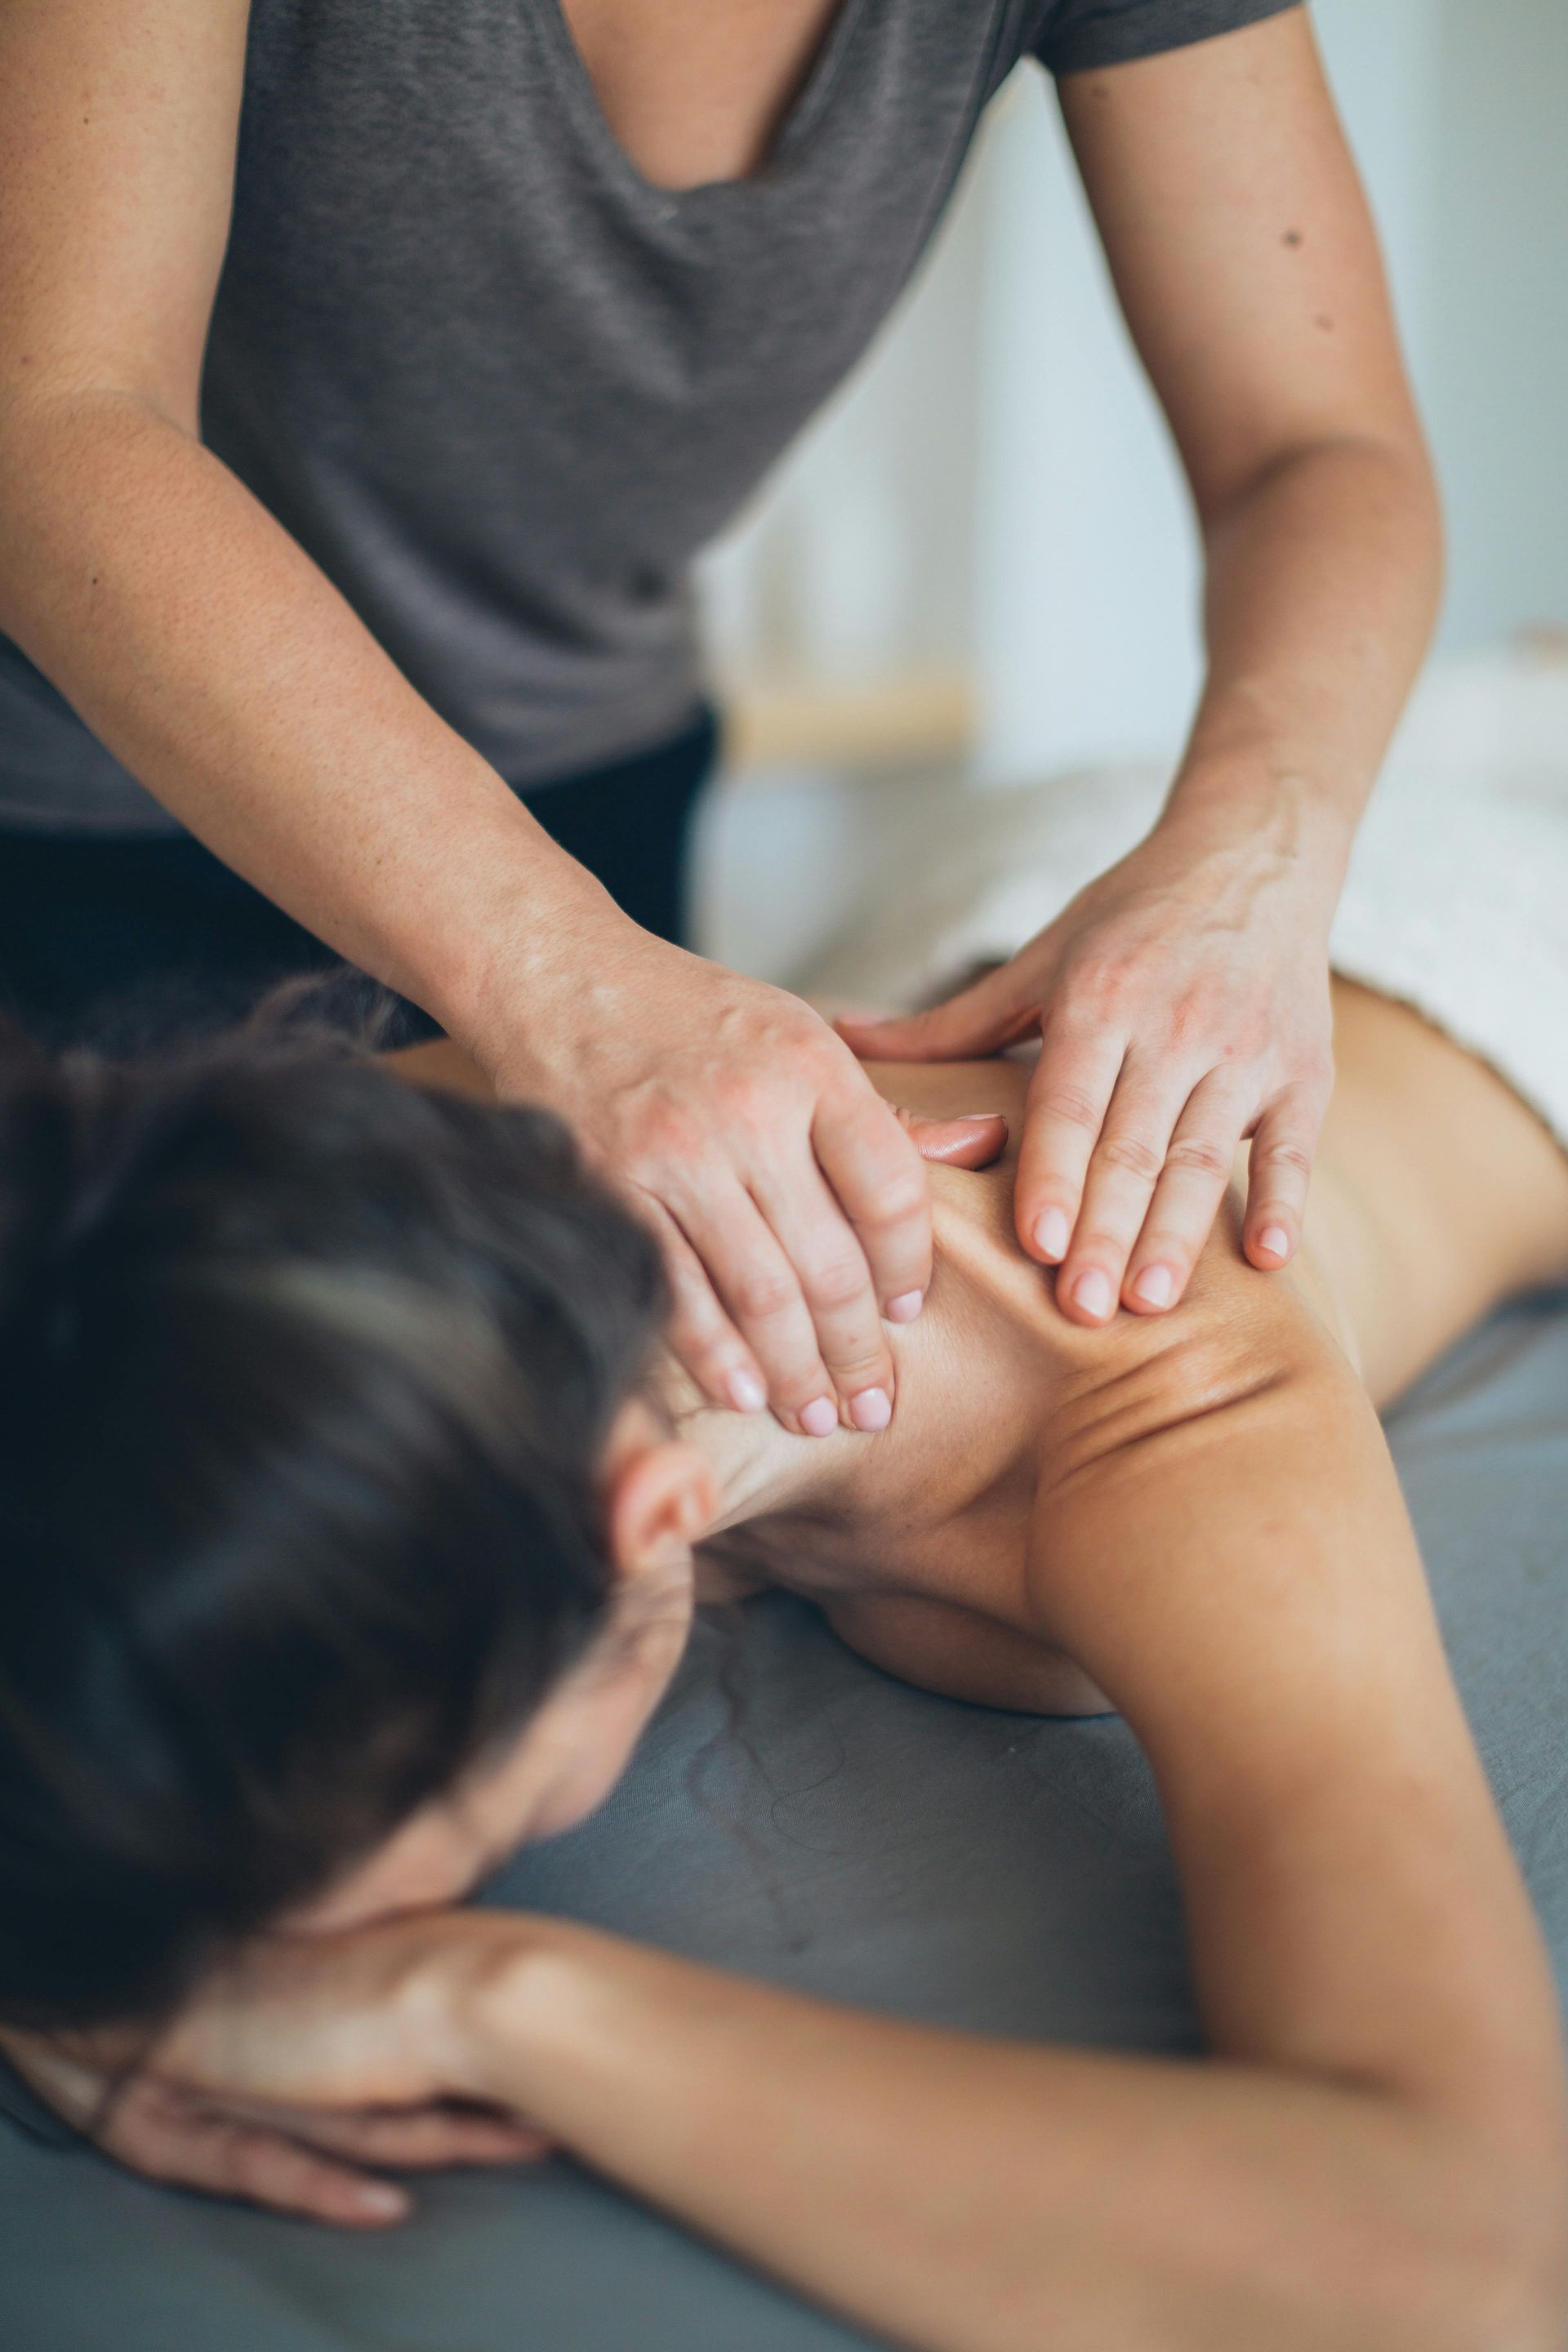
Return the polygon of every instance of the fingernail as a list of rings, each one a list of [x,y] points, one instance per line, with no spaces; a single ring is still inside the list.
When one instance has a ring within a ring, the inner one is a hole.
[[[825,1437],[832,1434],[838,1425],[838,1415],[835,1404],[826,1397],[813,1400],[801,1410],[799,1419],[804,1432],[815,1437]]]
[[[883,1430],[889,1424],[892,1415],[891,1401],[886,1391],[877,1386],[858,1393],[849,1400],[848,1408],[850,1418],[857,1429],[868,1433]]]
[[[1090,1269],[1079,1277],[1073,1286],[1071,1295],[1074,1303],[1081,1311],[1097,1318],[1110,1315],[1114,1302],[1111,1286],[1108,1276],[1100,1269]]]
[[[1287,1232],[1276,1224],[1264,1229],[1258,1237],[1258,1246],[1266,1253],[1282,1259],[1289,1255],[1290,1248],[1289,1237]]]
[[[1171,1269],[1163,1265],[1156,1264],[1144,1268],[1133,1285],[1133,1296],[1144,1304],[1159,1309],[1169,1306],[1173,1296],[1174,1283]]]
[[[953,1115],[954,1123],[964,1125],[991,1124],[1003,1120],[1005,1115],[996,1111],[984,1111],[974,1113]]]
[[[408,2211],[408,2200],[405,2192],[389,2184],[373,2182],[364,2184],[357,2192],[357,2200],[360,2210],[368,2215],[389,2220],[401,2218]]]
[[[737,1369],[725,1375],[723,1386],[731,1405],[742,1413],[754,1413],[763,1409],[767,1402],[765,1390],[758,1378],[749,1370]]]
[[[923,1303],[923,1292],[917,1289],[900,1295],[888,1302],[885,1311],[886,1319],[896,1324],[910,1323],[920,1316]]]
[[[1035,1225],[1035,1239],[1041,1255],[1050,1262],[1058,1262],[1067,1253],[1070,1237],[1070,1228],[1065,1212],[1058,1208],[1050,1208],[1043,1213]]]

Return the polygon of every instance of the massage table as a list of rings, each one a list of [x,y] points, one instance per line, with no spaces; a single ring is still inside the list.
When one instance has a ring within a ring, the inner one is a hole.
[[[957,2028],[1139,2051],[1196,2050],[1176,1887],[1151,1777],[1130,1734],[1117,1719],[1055,1722],[969,1707],[906,1688],[850,1654],[804,1603],[770,1595],[700,1625],[686,1666],[626,1780],[599,1817],[564,1838],[521,1855],[487,1889],[488,1901],[560,1913],[809,1991]],[[0,2123],[0,2345],[7,2352],[862,2352],[869,2341],[563,2161],[421,2181],[416,2219],[389,2235],[354,2236],[149,2186],[80,2147],[51,2147]],[[1568,1296],[1518,1307],[1468,1339],[1390,1419],[1391,1433],[1470,1717],[1563,1978],[1568,1951]]]

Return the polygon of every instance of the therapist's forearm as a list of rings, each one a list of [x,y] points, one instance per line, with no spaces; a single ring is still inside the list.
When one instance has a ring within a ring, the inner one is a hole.
[[[553,953],[616,918],[599,886],[550,841],[492,769],[416,692],[311,560],[216,457],[151,403],[127,393],[55,394],[0,411],[0,622],[133,774],[207,845],[345,956],[413,998],[481,1052],[488,1007],[514,990],[529,956]]]
[[[1314,865],[1331,908],[1352,834],[1430,638],[1442,582],[1441,521],[1432,474],[1418,442],[1340,437],[1282,455],[1205,519],[1207,679],[1169,812],[1178,824],[1249,825]]]

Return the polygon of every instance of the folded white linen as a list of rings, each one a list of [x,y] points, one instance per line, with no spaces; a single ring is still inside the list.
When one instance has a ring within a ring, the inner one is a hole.
[[[1361,830],[1330,946],[1334,969],[1366,986],[1411,1005],[1497,1069],[1568,1145],[1568,667],[1514,652],[1438,666],[1424,679],[1387,761]],[[1079,772],[1037,787],[960,793],[887,864],[873,903],[812,974],[811,992],[843,1003],[896,1010],[933,1000],[978,962],[1006,958],[1146,833],[1157,815],[1169,780],[1166,771],[1143,768]]]

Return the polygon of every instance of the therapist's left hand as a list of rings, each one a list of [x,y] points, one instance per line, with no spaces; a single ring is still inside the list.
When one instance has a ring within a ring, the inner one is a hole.
[[[1337,877],[1306,864],[1291,845],[1166,821],[1007,962],[937,1008],[895,1022],[839,1021],[841,1034],[867,1059],[945,1060],[984,1056],[1037,1031],[1043,1045],[1029,1089],[1016,1181],[1016,1223],[1022,1247],[1041,1263],[1059,1266],[1056,1297],[1069,1318],[1087,1326],[1107,1323],[1121,1304],[1138,1313],[1162,1313],[1180,1300],[1219,1209],[1241,1140],[1253,1139],[1243,1245],[1252,1265],[1266,1271],[1286,1265],[1299,1244],[1315,1147],[1333,1082],[1327,941]]]

